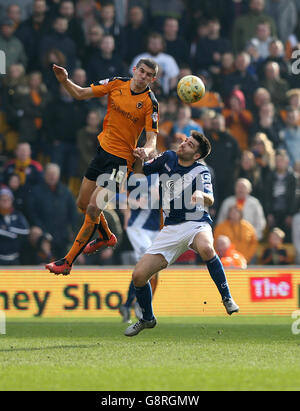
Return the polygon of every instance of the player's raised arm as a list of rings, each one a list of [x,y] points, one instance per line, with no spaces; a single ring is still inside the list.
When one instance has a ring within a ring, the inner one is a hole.
[[[78,100],[82,100],[87,99],[94,97],[94,94],[91,87],[82,88],[71,81],[68,77],[68,73],[66,69],[55,64],[53,66],[53,70],[56,77],[58,81],[59,81],[72,97]]]

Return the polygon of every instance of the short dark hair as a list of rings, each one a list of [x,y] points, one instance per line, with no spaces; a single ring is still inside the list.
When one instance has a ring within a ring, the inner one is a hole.
[[[156,77],[158,73],[158,65],[153,59],[149,58],[143,58],[139,60],[136,65],[137,68],[144,64],[148,67],[155,71],[154,77]]]
[[[211,146],[210,142],[206,136],[205,138],[205,135],[195,130],[192,130],[191,135],[199,144],[199,147],[197,151],[198,152],[201,154],[200,159],[204,159],[205,158],[210,154],[211,150]]]

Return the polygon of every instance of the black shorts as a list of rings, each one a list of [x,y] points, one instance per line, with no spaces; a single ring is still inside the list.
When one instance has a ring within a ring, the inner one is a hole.
[[[97,181],[98,186],[106,187],[109,181],[115,181],[118,185],[122,185],[122,184],[127,177],[128,170],[127,169],[127,160],[113,155],[107,152],[100,146],[98,146],[96,155],[89,165],[85,175],[86,178],[93,181]]]

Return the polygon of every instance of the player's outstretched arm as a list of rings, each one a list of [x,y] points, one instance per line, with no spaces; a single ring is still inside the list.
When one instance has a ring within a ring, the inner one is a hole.
[[[53,66],[53,70],[55,75],[57,79],[68,92],[72,97],[78,100],[90,99],[90,98],[94,97],[94,95],[91,87],[82,88],[71,81],[68,77],[68,73],[66,69],[55,64]]]

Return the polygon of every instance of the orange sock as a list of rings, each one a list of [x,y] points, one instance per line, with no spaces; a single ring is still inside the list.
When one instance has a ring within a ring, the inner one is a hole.
[[[100,238],[105,240],[109,240],[112,235],[112,233],[108,226],[108,224],[103,212],[101,212],[100,217],[100,222],[98,228],[98,232],[100,236]]]
[[[99,216],[96,220],[94,220],[87,214],[86,213],[84,222],[71,248],[67,255],[65,257],[69,264],[72,264],[77,257],[79,255],[90,240],[97,228],[100,220]]]

